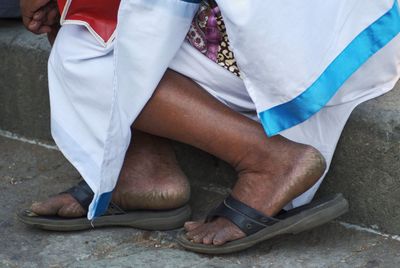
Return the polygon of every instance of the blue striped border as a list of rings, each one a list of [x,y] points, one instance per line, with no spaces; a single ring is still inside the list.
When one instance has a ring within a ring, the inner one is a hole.
[[[305,121],[323,108],[342,86],[366,61],[398,35],[400,31],[400,16],[398,2],[395,0],[392,8],[385,14],[356,37],[345,49],[327,68],[317,80],[306,90],[299,96],[288,102],[259,113],[259,117],[268,136],[273,136],[284,130],[292,127]]]
[[[112,197],[112,190],[111,192],[107,192],[103,193],[94,201],[93,208],[88,215],[89,220],[91,220],[101,216],[105,213],[108,208],[110,202]],[[198,4],[202,1],[200,0],[179,0],[182,2],[197,4]]]
[[[98,217],[102,216],[107,210],[112,197],[112,192],[105,192],[107,193],[102,193],[97,200],[96,199],[92,210],[93,211],[92,215],[88,215],[89,220],[93,220]]]

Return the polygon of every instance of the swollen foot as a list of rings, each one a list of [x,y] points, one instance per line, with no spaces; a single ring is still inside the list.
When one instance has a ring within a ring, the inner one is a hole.
[[[274,216],[287,204],[292,200],[310,188],[322,175],[326,167],[324,159],[320,153],[312,147],[299,144],[277,137],[277,142],[281,150],[275,151],[270,147],[270,152],[252,152],[242,161],[236,166],[239,176],[239,178],[232,192],[234,197],[251,207],[269,216]],[[201,243],[209,245],[222,245],[228,242],[242,238],[246,236],[244,232],[227,219],[221,217],[207,223],[199,222],[187,222],[184,227],[187,232],[187,238],[196,243]]]

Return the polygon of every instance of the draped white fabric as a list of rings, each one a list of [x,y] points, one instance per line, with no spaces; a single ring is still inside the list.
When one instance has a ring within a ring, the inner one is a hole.
[[[244,1],[216,0],[221,10],[227,30],[230,42],[249,93],[256,105],[258,113],[291,100],[307,89],[335,58],[357,35],[385,13],[393,6],[393,0],[383,0],[379,1],[369,0],[311,0],[303,1],[281,0],[248,0]]]
[[[93,201],[89,209],[88,218],[96,216],[96,204],[101,198],[100,194],[112,191],[114,187],[123,163],[124,156],[130,141],[130,127],[133,122],[151,96],[166,70],[171,60],[181,45],[190,27],[191,22],[199,5],[178,0],[121,0],[118,18],[117,37],[115,43],[115,80],[113,100],[111,111],[111,117],[104,148],[103,160],[100,175],[96,182],[98,187]]]
[[[83,38],[79,44],[88,54],[74,54],[59,66],[57,52],[75,48],[74,43],[69,47],[57,42],[51,56],[49,67],[50,90],[52,107],[52,130],[54,138],[62,151],[78,170],[94,191],[95,197],[89,209],[88,218],[92,219],[103,212],[107,205],[119,174],[131,136],[130,126],[151,96],[162,76],[182,44],[198,5],[180,0],[122,0],[119,13],[116,41],[105,49],[97,47]],[[282,0],[278,1],[264,0],[217,0],[225,21],[231,44],[241,72],[244,76],[244,84],[259,113],[291,100],[306,90],[346,48],[359,34],[393,8],[393,0],[321,0],[298,1]],[[363,70],[376,78],[371,80],[352,77],[324,109],[305,122],[285,131],[280,134],[300,142],[318,141],[314,145],[330,159],[337,142],[338,136],[332,137],[321,126],[320,122],[331,120],[329,126],[341,131],[350,112],[359,103],[390,90],[399,77],[399,42],[398,38],[382,50],[388,51],[375,63],[383,70],[379,71],[373,67],[360,68],[354,77],[361,77]],[[295,205],[308,202],[317,188],[317,184],[304,199],[300,199]],[[335,114],[329,111],[330,106],[342,107],[343,113]],[[100,66],[105,59],[111,67]],[[107,69],[107,75],[98,79],[99,75]],[[76,77],[82,77],[83,85]],[[342,115],[344,120],[334,117]],[[349,107],[340,106],[347,102]],[[82,34],[76,30],[75,35]],[[106,83],[110,88],[104,89]]]

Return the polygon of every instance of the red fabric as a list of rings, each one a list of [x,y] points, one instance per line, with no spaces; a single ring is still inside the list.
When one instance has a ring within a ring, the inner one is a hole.
[[[68,9],[64,20],[72,20],[83,21],[89,24],[94,31],[106,42],[110,39],[115,30],[117,23],[117,17],[120,0],[72,0],[71,4]],[[61,14],[65,7],[67,0],[58,0],[58,3]]]

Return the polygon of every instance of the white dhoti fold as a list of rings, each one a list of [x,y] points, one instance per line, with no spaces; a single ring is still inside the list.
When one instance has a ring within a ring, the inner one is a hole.
[[[49,62],[49,78],[53,137],[65,156],[78,170],[95,193],[88,215],[89,219],[101,215],[107,206],[119,174],[131,136],[130,127],[152,94],[165,71],[168,67],[191,78],[203,88],[232,109],[260,122],[269,136],[279,134],[294,141],[311,145],[320,150],[330,164],[337,143],[343,128],[352,110],[360,103],[383,94],[393,88],[400,75],[400,19],[398,1],[388,0],[337,0],[297,2],[287,0],[277,1],[256,0],[250,1],[217,0],[222,13],[243,80],[211,61],[183,40],[187,32],[197,7],[196,1],[166,0],[123,0],[120,7],[116,41],[104,47],[82,26],[70,25],[63,26],[54,45]],[[315,186],[292,202],[288,207],[295,207],[311,201],[323,178]]]

